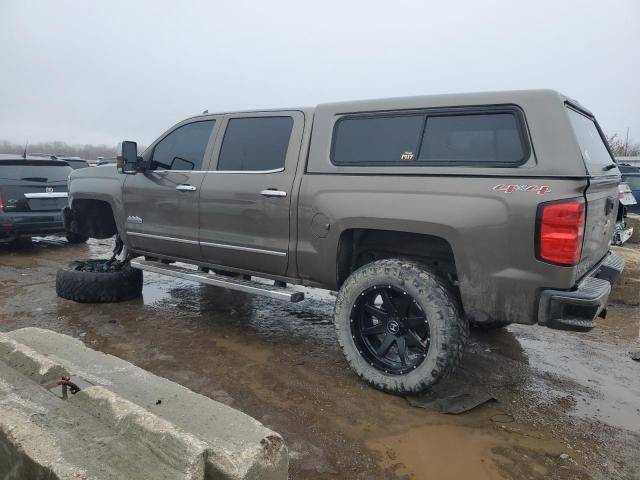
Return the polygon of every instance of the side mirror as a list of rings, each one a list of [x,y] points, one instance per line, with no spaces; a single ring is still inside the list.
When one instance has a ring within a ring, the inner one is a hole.
[[[117,168],[120,173],[127,174],[135,174],[140,170],[137,152],[137,143],[132,141],[123,141],[119,146],[116,162]]]

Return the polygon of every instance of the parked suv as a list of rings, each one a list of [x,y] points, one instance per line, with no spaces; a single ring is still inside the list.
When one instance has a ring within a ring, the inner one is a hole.
[[[72,169],[63,161],[47,159],[37,156],[26,156],[0,154],[0,243],[12,243],[22,237],[27,238],[33,235],[61,233],[65,232],[61,210],[67,203],[67,182]],[[67,237],[70,242],[87,241],[85,236],[68,232]]]
[[[314,108],[211,114],[190,118],[168,129],[138,158],[136,143],[123,141],[117,169],[103,167],[75,171],[70,178],[70,206],[65,212],[66,227],[74,234],[105,238],[117,234],[117,260],[80,262],[58,273],[58,294],[79,301],[115,301],[141,293],[141,269],[292,301],[302,300],[302,292],[285,284],[299,284],[339,291],[334,309],[337,337],[353,370],[371,385],[393,393],[418,392],[433,385],[455,370],[464,350],[470,323],[487,328],[504,326],[512,322],[581,330],[593,329],[596,317],[605,315],[611,285],[623,269],[623,258],[608,251],[617,219],[620,174],[594,116],[580,104],[556,92],[543,90],[430,96],[331,103]],[[88,274],[95,286],[103,274],[103,295],[83,286]],[[273,280],[273,284],[252,281],[252,277]]]

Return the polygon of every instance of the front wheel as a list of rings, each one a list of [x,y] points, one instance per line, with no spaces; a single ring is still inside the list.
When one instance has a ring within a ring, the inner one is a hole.
[[[349,365],[361,378],[371,385],[384,391],[397,394],[417,393],[428,389],[453,372],[461,359],[469,332],[469,322],[460,314],[457,301],[446,282],[418,262],[390,259],[372,262],[355,271],[344,283],[337,297],[335,311],[335,323],[338,339]]]

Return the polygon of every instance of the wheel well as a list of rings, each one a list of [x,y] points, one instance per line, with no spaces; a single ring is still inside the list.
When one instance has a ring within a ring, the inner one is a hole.
[[[450,244],[440,237],[422,234],[382,230],[366,229],[351,229],[342,233],[339,242],[337,260],[337,279],[339,287],[352,272],[363,265],[379,259],[392,258],[404,258],[416,260],[431,267],[453,284],[457,284],[457,274],[454,255]]]
[[[87,237],[101,239],[109,238],[118,233],[115,220],[112,209],[109,203],[105,201],[95,200],[79,199],[73,201],[71,222],[69,228],[70,231]]]

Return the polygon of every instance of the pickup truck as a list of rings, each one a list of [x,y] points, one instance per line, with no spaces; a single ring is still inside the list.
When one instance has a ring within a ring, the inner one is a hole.
[[[428,389],[454,371],[463,353],[471,325],[487,328],[519,323],[578,330],[593,329],[597,317],[605,317],[611,285],[623,270],[623,259],[608,249],[616,226],[620,173],[593,114],[574,100],[549,89],[414,97],[328,103],[312,108],[206,114],[184,120],[167,130],[138,157],[136,142],[124,141],[116,165],[73,171],[69,184],[69,205],[63,212],[69,233],[96,238],[117,237],[114,258],[106,261],[76,262],[57,274],[58,295],[78,301],[118,301],[141,294],[143,270],[298,302],[304,294],[288,283],[338,291],[335,306],[335,328],[346,359],[357,375],[376,388],[399,395]]]

